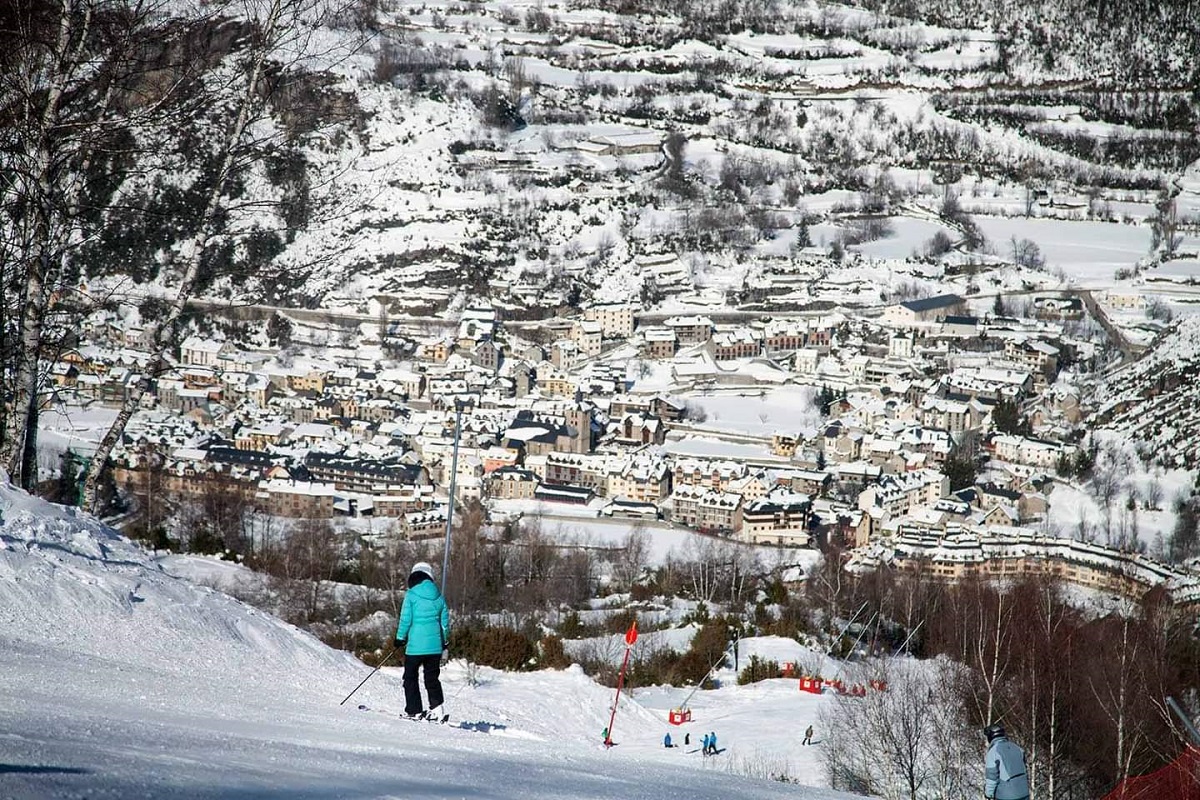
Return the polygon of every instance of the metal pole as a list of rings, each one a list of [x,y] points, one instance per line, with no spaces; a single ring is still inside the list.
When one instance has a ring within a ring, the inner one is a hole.
[[[840,631],[824,654],[823,658],[827,658],[841,638],[857,618],[860,613],[866,608],[868,602],[864,602],[858,609],[852,617]]]
[[[352,692],[343,699],[339,705],[344,705],[350,698],[355,693],[398,651],[394,649],[386,655],[374,669],[355,688]]]
[[[737,646],[731,644],[726,647],[716,661],[714,661],[702,679],[696,685],[687,696],[679,708],[686,710],[691,699],[709,678],[714,670],[729,657],[732,646]]]
[[[904,651],[912,638],[920,629],[924,623],[923,619],[910,633],[902,643],[897,651],[893,653],[893,657]]]
[[[878,614],[876,611],[868,621],[852,644],[850,649],[846,656],[847,659],[852,655],[858,643]],[[839,661],[833,677],[836,680],[840,674],[842,668],[846,662],[846,658]],[[839,635],[838,642],[842,638]]]
[[[1177,716],[1183,725],[1194,747],[1200,748],[1200,734],[1192,721],[1172,697],[1167,697],[1166,702],[1169,707]]]
[[[611,747],[613,743],[611,738],[616,713],[619,703],[624,677],[632,648],[638,639],[636,615],[625,635],[625,644],[626,650],[617,683],[615,699],[611,711],[610,722],[604,733],[605,739],[604,743],[606,747]]]
[[[455,504],[457,466],[461,433],[461,422],[462,414],[465,403],[456,398],[455,401],[456,415],[454,444],[453,445],[447,516],[445,534],[443,564],[441,579],[441,588],[443,596],[446,596],[446,590],[448,583],[448,568],[451,544],[451,537]]]

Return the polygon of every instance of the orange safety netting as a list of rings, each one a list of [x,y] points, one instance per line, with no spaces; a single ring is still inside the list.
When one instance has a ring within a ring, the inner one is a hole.
[[[1127,778],[1103,799],[1106,800],[1200,800],[1200,749],[1192,747],[1186,750],[1172,762],[1149,774]]]

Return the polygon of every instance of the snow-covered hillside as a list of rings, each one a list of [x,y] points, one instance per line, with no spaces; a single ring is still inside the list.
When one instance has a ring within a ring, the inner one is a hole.
[[[1200,360],[1200,323],[1194,318],[1183,318],[1166,330],[1146,356],[1116,372],[1097,388],[1098,426],[1136,442],[1141,450],[1153,454],[1155,463],[1167,467],[1194,468],[1200,458],[1195,436],[1197,420],[1194,398],[1196,366]]]
[[[1142,92],[1070,81],[1125,65],[1127,48],[1083,37],[1068,57],[1058,39],[1030,42],[1024,29],[1045,27],[1039,11],[1005,10],[1003,21],[941,1],[905,6],[867,2],[860,8],[816,2],[712,4],[437,2],[359,0],[360,19],[322,14],[306,43],[272,55],[304,74],[305,88],[272,96],[264,128],[279,149],[243,179],[254,202],[238,202],[230,213],[245,261],[200,289],[212,303],[237,298],[366,315],[452,315],[461,304],[485,297],[520,318],[592,301],[633,301],[666,309],[782,299],[780,273],[796,272],[796,255],[841,274],[843,259],[821,260],[837,241],[866,262],[912,281],[953,277],[958,262],[991,266],[1009,259],[1013,235],[1039,244],[1117,239],[1125,246],[1076,268],[1072,254],[1048,253],[1046,268],[1108,282],[1154,250],[1147,224],[1161,195],[1200,154],[1188,94],[1158,72],[1187,61],[1188,43],[1164,36]],[[169,264],[175,241],[114,210],[87,261],[124,291],[129,277],[152,293],[171,284],[170,269],[146,269],[146,263]],[[900,279],[834,296],[816,281],[794,285],[786,304],[884,302]],[[162,196],[161,188],[131,176],[116,209]],[[969,232],[942,207],[949,194],[960,196],[962,211],[985,219]],[[1012,284],[1060,283],[1027,268]],[[183,170],[196,158],[189,138],[175,155]],[[188,220],[189,206],[177,202],[161,212]],[[145,143],[151,167],[161,166],[157,141]],[[1074,20],[1050,35],[1076,40]],[[1194,210],[1180,198],[1181,219]]]
[[[398,671],[386,668],[344,707],[338,703],[369,671],[364,665],[290,626],[214,591],[171,577],[138,547],[90,520],[22,494],[4,483],[0,485],[0,719],[0,796],[7,798],[87,797],[386,798],[659,798],[796,797],[820,800],[842,794],[737,775],[786,768],[791,776],[820,783],[818,748],[794,747],[823,699],[798,693],[790,680],[708,692],[698,699],[693,738],[713,728],[721,737],[727,753],[705,762],[698,753],[661,749],[665,707],[678,700],[670,691],[647,691],[642,702],[624,701],[613,733],[621,746],[606,751],[599,743],[612,695],[575,669],[519,675],[482,671],[478,687],[468,685],[460,663],[448,668],[447,688],[452,715],[477,730],[409,722],[394,716],[402,703]],[[359,711],[359,702],[386,713]]]

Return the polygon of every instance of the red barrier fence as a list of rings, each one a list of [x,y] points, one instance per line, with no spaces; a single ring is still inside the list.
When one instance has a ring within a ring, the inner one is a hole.
[[[1172,762],[1151,773],[1145,775],[1129,777],[1116,786],[1103,800],[1200,800],[1200,748],[1190,747]]]
[[[825,680],[820,677],[804,676],[799,679],[799,690],[815,694],[822,694],[826,688],[840,695],[847,695],[859,697],[865,697],[869,688],[878,691],[886,691],[887,683],[880,680],[871,680],[868,685],[860,684],[855,684],[848,686],[840,679]]]

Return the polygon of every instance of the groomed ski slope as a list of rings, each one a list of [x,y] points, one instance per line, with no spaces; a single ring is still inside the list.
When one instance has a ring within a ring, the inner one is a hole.
[[[840,793],[731,775],[721,761],[738,753],[737,735],[713,722],[729,752],[706,763],[699,755],[661,749],[664,714],[624,700],[614,729],[619,746],[607,751],[598,744],[612,696],[576,669],[519,675],[482,670],[480,686],[467,686],[462,665],[452,662],[446,681],[455,720],[489,722],[489,733],[395,719],[394,714],[357,710],[358,703],[395,713],[402,705],[398,670],[383,669],[344,707],[339,702],[369,671],[361,663],[285,623],[218,593],[167,575],[137,546],[69,510],[32,498],[2,483],[0,489],[0,795],[4,798],[370,798],[721,798],[838,798]],[[764,690],[792,700],[794,690],[781,686],[729,691],[723,715],[733,717]],[[814,753],[803,777],[817,780]],[[669,704],[668,693],[648,691],[649,698]]]

